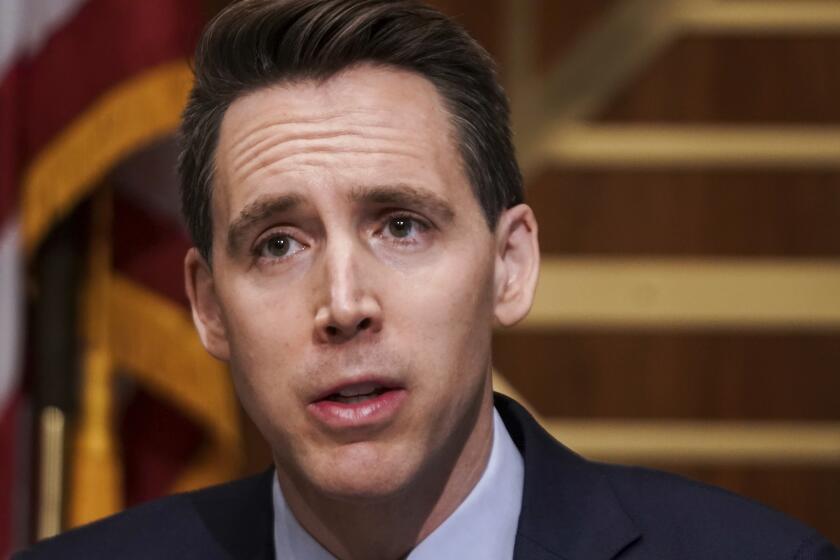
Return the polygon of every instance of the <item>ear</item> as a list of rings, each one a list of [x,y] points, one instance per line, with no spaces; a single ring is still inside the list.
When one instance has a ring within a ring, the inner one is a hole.
[[[496,227],[496,237],[497,249],[494,280],[495,296],[494,315],[497,322],[503,326],[511,326],[522,320],[527,314],[532,304],[539,274],[539,266],[540,260],[537,225],[532,209],[523,203],[503,212]]]
[[[225,361],[229,360],[229,343],[226,329],[215,288],[215,284],[212,271],[209,265],[194,246],[187,253],[184,264],[185,282],[186,291],[191,305],[192,317],[202,343],[208,352],[219,360]]]

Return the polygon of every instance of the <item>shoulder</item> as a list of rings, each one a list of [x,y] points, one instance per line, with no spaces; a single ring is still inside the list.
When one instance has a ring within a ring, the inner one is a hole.
[[[660,471],[643,468],[591,463],[609,482],[621,506],[638,527],[642,535],[637,545],[640,550],[655,545],[659,550],[671,550],[674,558],[714,558],[811,559],[840,560],[840,552],[813,529],[771,508],[719,488]]]
[[[50,558],[84,559],[113,558],[128,559],[158,557],[197,558],[225,557],[232,552],[261,545],[270,534],[271,516],[270,472],[257,476],[201,490],[158,499],[41,542],[16,556],[15,560],[34,560]]]
[[[525,482],[519,533],[524,547],[536,547],[557,557],[574,558],[617,558],[632,560],[652,558],[690,560],[736,560],[751,559],[774,560],[840,560],[840,552],[813,529],[767,507],[724,490],[660,471],[592,462],[578,455],[555,440],[520,404],[497,393],[494,404],[525,461]]]

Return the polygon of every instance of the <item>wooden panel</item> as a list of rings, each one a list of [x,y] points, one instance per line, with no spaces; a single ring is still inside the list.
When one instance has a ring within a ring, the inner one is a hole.
[[[833,542],[840,543],[840,480],[840,469],[835,468],[791,467],[716,467],[712,468],[696,467],[678,467],[668,466],[667,470],[676,472],[688,477],[721,487],[756,500],[788,514],[816,528]]]
[[[497,333],[494,342],[494,365],[539,413],[546,417],[761,419],[837,420],[840,416],[840,392],[837,387],[840,364],[840,336],[825,334],[666,332],[606,332],[560,331],[552,333],[520,333],[508,331]]]
[[[840,468],[840,421],[803,421],[685,420],[591,419],[541,418],[541,423],[556,439],[590,459],[627,464],[646,462],[660,462],[667,465],[742,466],[830,466]]]
[[[820,124],[840,122],[840,104],[836,101],[840,86],[840,36],[793,37],[707,36],[688,36],[669,48],[628,87],[616,97],[611,105],[599,118],[604,121],[654,121],[683,122],[773,123]]]
[[[540,141],[528,154],[528,165],[525,169],[526,176],[533,176],[535,167],[549,163],[568,168],[594,168],[715,170],[722,169],[756,169],[784,171],[810,169],[837,170],[840,166],[840,126],[747,125],[673,124],[602,124],[581,126],[559,123],[546,129]]]
[[[538,27],[534,39],[537,45],[536,51],[538,68],[545,70],[561,58],[589,28],[592,24],[596,23],[599,17],[616,4],[616,0],[536,0],[536,13],[538,17]]]
[[[802,259],[775,260],[697,259],[676,258],[666,259],[567,257],[551,257],[542,259],[537,290],[530,313],[517,329],[544,330],[560,328],[598,328],[710,330],[819,331],[840,333],[840,259],[807,261]]]
[[[528,201],[534,208],[539,222],[541,248],[548,253],[597,254],[651,254],[776,256],[838,256],[840,250],[840,173],[823,171],[775,172],[725,170],[712,172],[667,170],[564,170],[554,168],[543,173],[528,190]]]
[[[428,3],[450,16],[454,17],[483,47],[489,51],[496,61],[504,60],[504,30],[505,6],[506,0],[485,0],[478,2],[471,0],[430,0]]]
[[[803,35],[826,34],[837,35],[840,30],[840,5],[834,0],[798,0],[794,2],[790,0],[719,0],[715,2],[703,2],[686,4],[686,14],[681,17],[682,24],[688,32],[717,35],[723,33],[746,35]]]

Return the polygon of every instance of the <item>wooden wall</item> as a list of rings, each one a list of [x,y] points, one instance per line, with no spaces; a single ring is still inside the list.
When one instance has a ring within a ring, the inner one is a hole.
[[[795,515],[840,542],[840,126],[840,2],[709,1],[704,4],[662,0],[439,0],[434,3],[460,20],[498,59],[515,111],[518,149],[526,172],[528,199],[538,216],[543,257],[556,275],[543,281],[535,312],[541,319],[496,336],[494,353],[497,370],[561,438],[594,457],[652,465],[732,489]]]

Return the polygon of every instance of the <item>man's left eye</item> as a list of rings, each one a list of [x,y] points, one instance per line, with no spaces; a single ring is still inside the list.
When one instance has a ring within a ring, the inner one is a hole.
[[[405,238],[410,236],[416,228],[416,221],[408,217],[400,216],[398,217],[394,217],[389,220],[387,227],[389,234],[396,238]]]

